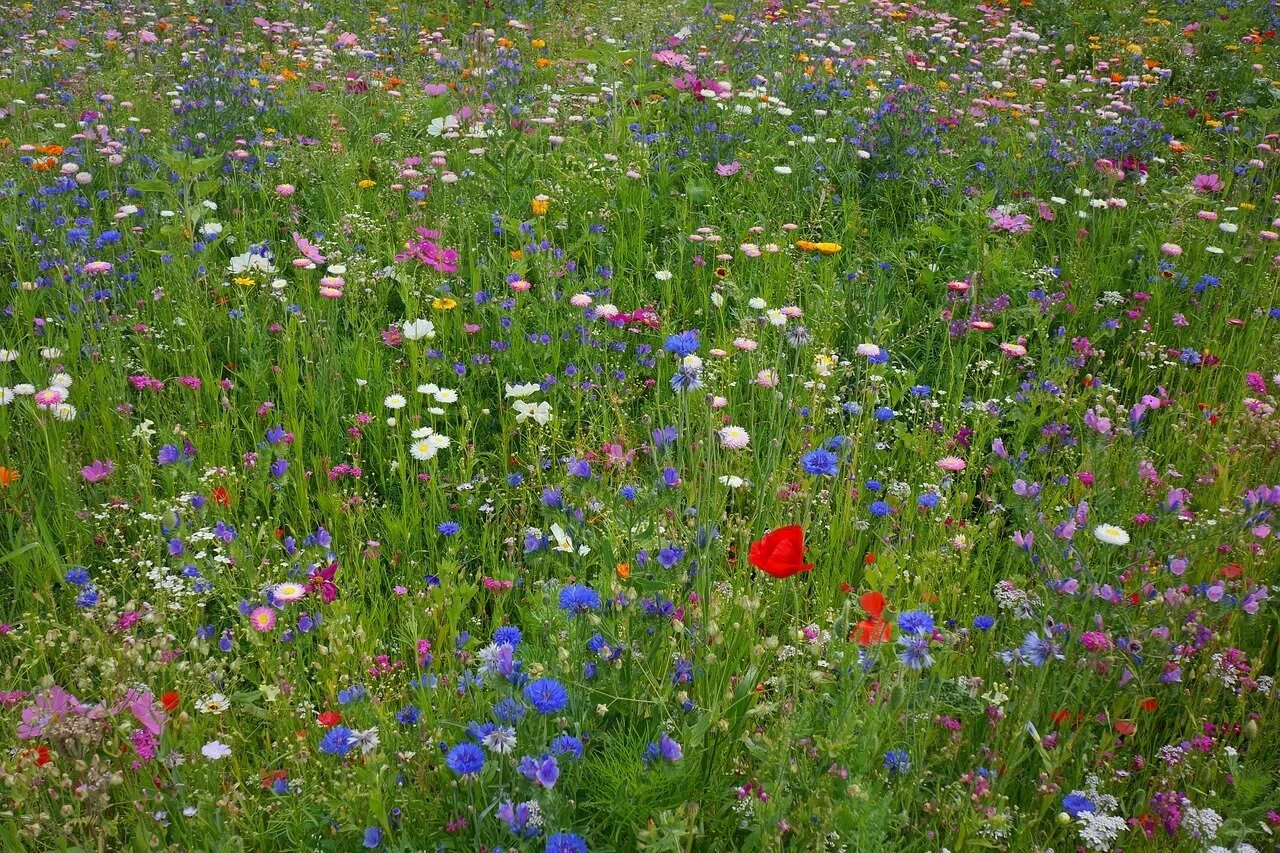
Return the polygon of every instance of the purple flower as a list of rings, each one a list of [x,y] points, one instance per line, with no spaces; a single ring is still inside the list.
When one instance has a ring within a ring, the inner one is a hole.
[[[94,460],[91,464],[81,468],[81,473],[84,479],[91,483],[96,483],[106,479],[115,471],[114,463],[109,460]]]

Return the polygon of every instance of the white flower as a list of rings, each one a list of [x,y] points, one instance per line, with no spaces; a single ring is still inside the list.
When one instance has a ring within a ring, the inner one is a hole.
[[[409,340],[429,339],[435,337],[435,330],[434,325],[430,320],[422,319],[414,319],[403,324],[401,331],[404,337]]]
[[[740,488],[744,486],[749,485],[749,481],[735,475],[724,475],[718,478],[720,483],[732,489]]]
[[[427,133],[432,136],[440,136],[445,133],[456,129],[459,125],[459,121],[455,115],[450,114],[446,116],[433,119],[427,127]]]
[[[765,316],[769,323],[774,326],[780,327],[785,325],[787,321],[786,315],[779,309],[770,309],[765,312]]]
[[[734,425],[730,425],[722,428],[718,431],[718,434],[721,446],[730,450],[738,450],[746,448],[750,442],[750,438],[748,433],[744,428]]]
[[[541,386],[537,383],[525,383],[517,385],[506,384],[505,389],[505,396],[508,398],[521,398],[526,397],[540,390]]]
[[[655,272],[654,275],[657,280],[665,282],[670,280],[674,277],[671,271],[663,269]]]
[[[218,760],[229,756],[233,753],[231,749],[228,745],[216,740],[205,744],[201,750],[202,754],[207,758],[211,760]]]
[[[0,406],[6,406],[11,404],[17,396],[13,388],[5,387],[0,387]]]
[[[221,234],[223,230],[223,225],[220,223],[214,222],[210,222],[203,225],[201,229],[202,235],[209,238],[215,237]]]
[[[751,298],[748,302],[749,307],[755,310],[762,310],[767,307],[767,302],[761,297],[757,296]]]
[[[1130,535],[1123,529],[1115,525],[1107,524],[1101,524],[1094,528],[1094,536],[1100,541],[1107,544],[1118,545],[1124,545],[1130,543]]]
[[[57,373],[52,376],[49,383],[51,387],[55,387],[65,389],[69,388],[72,384],[73,380],[69,374],[63,373]]]
[[[384,399],[384,405],[388,408],[394,410],[398,410],[404,407],[407,403],[407,399],[402,395],[397,393],[393,393]]]
[[[220,692],[216,692],[210,696],[196,703],[196,709],[203,713],[215,714],[220,714],[229,709],[231,703],[226,696]]]
[[[452,403],[458,401],[458,395],[457,391],[453,389],[442,388],[434,392],[433,396],[436,401],[443,404]]]
[[[361,753],[366,755],[372,752],[379,745],[380,741],[377,728],[374,727],[369,729],[353,731],[350,737],[349,743],[360,747]]]
[[[431,459],[436,455],[437,451],[425,437],[413,442],[410,446],[409,450],[412,457],[419,461],[425,461]]]
[[[53,416],[58,420],[68,422],[75,420],[77,413],[76,407],[70,404],[64,402],[56,405],[51,409]]]
[[[524,423],[531,419],[544,426],[552,419],[552,410],[550,405],[545,401],[534,403],[523,400],[517,400],[512,404],[515,410],[517,423]]]
[[[433,433],[425,439],[432,448],[436,451],[442,450],[448,448],[451,444],[451,440],[449,437],[439,433]]]
[[[783,175],[788,175],[792,173],[791,167],[783,165],[773,167],[773,171],[778,174]]]
[[[17,360],[19,356],[19,352],[17,350],[9,349],[0,349],[0,363],[9,363]]]

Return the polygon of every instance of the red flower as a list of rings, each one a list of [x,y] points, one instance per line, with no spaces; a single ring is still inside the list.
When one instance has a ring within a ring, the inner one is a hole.
[[[230,503],[230,499],[229,494],[226,488],[222,486],[218,486],[213,489],[212,495],[214,502],[224,507],[229,507]]]
[[[863,609],[870,615],[869,619],[862,620],[858,623],[856,634],[850,636],[859,644],[865,646],[891,641],[892,626],[882,618],[883,611],[887,605],[887,601],[881,593],[871,590],[860,597],[859,602]]]
[[[339,724],[342,718],[340,712],[334,711],[326,711],[318,715],[317,721],[323,727],[330,728]]]
[[[1127,736],[1133,735],[1136,731],[1136,726],[1132,721],[1126,720],[1119,720],[1114,723],[1114,727],[1117,732],[1122,735]]]
[[[804,563],[804,538],[803,529],[798,525],[792,525],[772,531],[761,539],[751,544],[749,552],[749,560],[752,565],[777,578],[786,578],[801,572],[810,571],[814,566],[810,563]]]
[[[161,705],[166,712],[171,713],[177,710],[180,704],[180,695],[175,691],[169,691],[161,696]]]
[[[1155,711],[1158,707],[1158,703],[1156,699],[1152,697],[1147,697],[1140,701],[1140,706],[1144,711],[1151,712]]]

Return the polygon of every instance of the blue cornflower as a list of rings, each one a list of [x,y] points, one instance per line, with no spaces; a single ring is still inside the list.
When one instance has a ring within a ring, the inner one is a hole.
[[[558,833],[548,837],[545,848],[545,853],[587,853],[588,848],[586,842],[579,836],[573,833]]]
[[[483,769],[485,762],[485,755],[483,749],[472,742],[465,741],[450,749],[446,759],[446,764],[453,772],[461,776],[476,774]]]
[[[895,412],[890,408],[886,406],[880,406],[875,409],[873,415],[876,420],[880,422],[887,422],[893,419]]]
[[[1071,816],[1073,819],[1084,813],[1094,813],[1096,810],[1096,804],[1086,797],[1073,793],[1064,796],[1062,802],[1062,810]]]
[[[1026,635],[1019,652],[1036,667],[1042,667],[1051,659],[1063,660],[1065,657],[1059,645],[1047,636],[1042,637],[1033,631],[1029,631]]]
[[[559,597],[559,608],[572,614],[584,613],[600,609],[601,601],[599,594],[592,588],[578,584],[573,584],[565,587],[561,590]]]
[[[910,764],[910,758],[906,750],[900,749],[887,751],[883,758],[883,765],[886,771],[892,774],[904,774],[909,770]]]
[[[995,621],[993,617],[984,614],[975,617],[973,621],[973,625],[976,629],[986,632],[994,625]]]
[[[575,760],[583,758],[584,746],[582,740],[574,735],[563,734],[552,740],[550,747],[551,753],[558,756],[568,756]]]
[[[411,705],[403,708],[396,715],[396,719],[401,725],[410,726],[415,725],[420,718],[420,710]]]
[[[922,509],[932,509],[936,507],[940,500],[940,496],[934,492],[927,492],[919,496],[918,501],[918,506]]]
[[[835,476],[838,471],[838,457],[833,453],[822,448],[818,448],[803,455],[801,462],[803,470],[807,473],[814,476]]]
[[[456,521],[446,521],[439,524],[437,527],[439,533],[446,536],[451,536],[459,532],[460,526]]]
[[[512,626],[502,626],[495,631],[493,637],[494,643],[501,645],[506,644],[516,648],[520,643],[522,639],[522,633],[519,628]]]
[[[529,683],[524,690],[524,698],[540,713],[546,715],[557,713],[565,708],[568,702],[568,695],[566,689],[556,680],[552,678],[544,678]]]
[[[908,636],[904,635],[899,637],[898,643],[903,647],[898,656],[901,662],[912,669],[921,670],[931,665],[933,661],[929,653],[930,645],[930,636]]]
[[[322,738],[318,748],[325,753],[341,757],[347,755],[356,745],[352,730],[348,727],[339,725],[329,729]]]
[[[897,622],[899,629],[904,635],[931,635],[935,627],[934,619],[929,613],[919,610],[910,610],[899,615]]]
[[[66,582],[78,586],[83,586],[89,582],[89,573],[84,567],[73,567],[66,572],[65,577]]]
[[[698,330],[687,330],[669,336],[664,344],[664,350],[682,357],[696,353],[700,346],[700,334]]]
[[[372,826],[365,829],[363,839],[363,847],[371,849],[376,848],[380,846],[382,839],[382,829],[376,826]]]
[[[889,504],[882,500],[876,500],[870,504],[869,509],[871,515],[877,518],[881,518],[885,517],[891,513],[891,508]]]

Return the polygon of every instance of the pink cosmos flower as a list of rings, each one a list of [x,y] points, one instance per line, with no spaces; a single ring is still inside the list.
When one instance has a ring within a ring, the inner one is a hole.
[[[1225,188],[1225,184],[1221,179],[1217,173],[1197,175],[1192,182],[1192,187],[1197,193],[1206,194],[1210,194],[1218,192]]]

